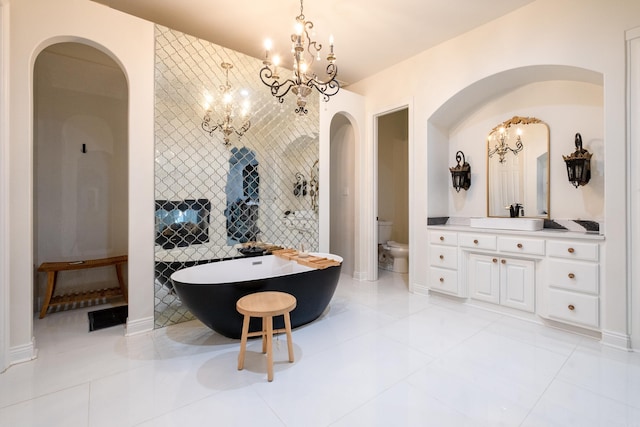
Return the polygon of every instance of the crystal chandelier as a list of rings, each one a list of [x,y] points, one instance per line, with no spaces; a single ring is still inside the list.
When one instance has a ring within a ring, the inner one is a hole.
[[[263,62],[264,66],[260,71],[260,77],[263,83],[271,89],[271,93],[281,104],[284,100],[284,96],[290,91],[297,97],[297,107],[294,111],[301,116],[309,112],[306,108],[307,96],[315,89],[322,95],[324,101],[328,101],[329,97],[335,95],[339,90],[340,86],[337,78],[337,68],[335,61],[333,37],[329,40],[330,48],[327,58],[328,64],[326,68],[327,79],[322,82],[311,68],[315,60],[321,61],[320,52],[322,45],[312,40],[309,35],[309,30],[313,29],[314,24],[306,19],[303,13],[303,1],[300,0],[300,13],[296,18],[295,33],[291,35],[293,62],[293,70],[292,77],[281,82],[278,73],[278,67],[280,59],[277,55],[271,56],[272,43],[269,39],[265,43],[266,54]]]
[[[241,95],[245,98],[242,102],[239,107],[233,103],[233,97],[229,80],[229,70],[234,67],[231,63],[223,62],[220,67],[225,70],[226,79],[225,84],[219,87],[221,94],[220,103],[214,108],[221,111],[222,117],[221,121],[215,122],[212,117],[211,103],[213,100],[210,95],[206,96],[206,112],[202,122],[202,129],[211,135],[217,130],[222,131],[225,147],[230,145],[230,137],[234,132],[239,137],[243,136],[245,132],[249,130],[251,123],[248,116],[249,110],[249,104],[246,91],[242,91]],[[239,130],[232,124],[238,108],[240,109],[240,120],[242,123]]]
[[[508,131],[504,126],[499,128],[498,132],[495,136],[495,139],[499,142],[495,145],[493,150],[489,149],[488,154],[490,158],[497,154],[499,158],[499,163],[505,163],[505,157],[508,152],[512,152],[516,156],[524,147],[521,138],[522,131],[518,127],[517,131],[516,142],[516,148],[509,147],[507,143],[505,142],[508,138]],[[489,142],[490,142],[491,137],[490,135]]]

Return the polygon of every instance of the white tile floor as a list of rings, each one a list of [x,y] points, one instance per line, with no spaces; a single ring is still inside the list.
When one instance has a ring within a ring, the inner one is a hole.
[[[34,322],[39,357],[35,361],[14,366],[0,376],[0,426],[13,426],[243,426],[640,426],[640,355],[604,347],[593,340],[456,303],[443,298],[408,294],[405,276],[383,271],[378,282],[356,282],[343,275],[328,312],[314,323],[294,330],[295,364],[286,363],[286,340],[281,336],[276,343],[274,382],[266,382],[266,362],[259,341],[250,340],[244,371],[236,371],[239,342],[221,337],[195,321],[157,330],[152,333],[128,338],[123,336],[124,326],[88,333],[87,309],[56,313]]]

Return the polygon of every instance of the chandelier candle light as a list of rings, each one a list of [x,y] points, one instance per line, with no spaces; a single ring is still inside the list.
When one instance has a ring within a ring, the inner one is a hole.
[[[499,163],[505,163],[505,155],[510,151],[516,156],[524,147],[521,138],[522,131],[519,127],[517,130],[516,143],[516,149],[509,147],[505,140],[508,139],[508,130],[504,127],[500,127],[497,134],[496,138],[498,141],[493,150],[489,150],[488,154],[490,158],[495,154],[498,154],[499,159]]]
[[[242,122],[239,130],[232,124],[237,107],[233,102],[231,87],[229,83],[229,70],[234,67],[231,63],[224,62],[220,65],[225,71],[225,84],[219,87],[221,94],[220,105],[216,106],[216,110],[220,109],[223,117],[221,121],[215,122],[212,117],[211,103],[213,100],[210,95],[206,95],[206,112],[202,122],[202,129],[211,135],[218,129],[223,133],[224,145],[229,147],[230,143],[230,137],[234,132],[239,137],[243,136],[245,132],[249,130],[251,123],[248,116],[249,110],[249,102],[246,98],[247,94],[245,90],[240,93],[245,98],[240,106],[240,118]]]
[[[324,101],[328,101],[330,96],[334,95],[339,91],[340,85],[336,78],[337,74],[336,58],[334,54],[334,46],[333,35],[329,41],[329,53],[326,59],[328,63],[326,68],[327,80],[321,81],[311,68],[315,60],[321,60],[320,53],[322,45],[310,39],[309,30],[313,29],[313,22],[307,21],[303,13],[303,1],[300,0],[300,14],[296,17],[295,32],[291,37],[293,60],[293,70],[292,77],[281,82],[278,73],[278,67],[280,59],[277,55],[271,56],[272,43],[269,39],[265,41],[266,54],[263,63],[264,67],[260,71],[260,77],[263,83],[270,88],[272,94],[282,104],[285,96],[290,90],[297,98],[297,107],[294,111],[300,115],[305,115],[308,111],[306,107],[307,97],[315,88],[322,96]]]

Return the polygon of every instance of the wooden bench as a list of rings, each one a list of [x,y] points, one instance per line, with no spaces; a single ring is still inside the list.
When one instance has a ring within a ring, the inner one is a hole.
[[[114,257],[70,262],[46,262],[41,264],[37,271],[40,272],[47,272],[47,288],[44,302],[39,317],[41,319],[45,317],[49,308],[50,307],[85,301],[89,301],[101,298],[110,298],[118,296],[123,296],[127,301],[127,295],[122,272],[122,264],[126,263],[128,259],[128,255],[123,255]],[[62,295],[54,295],[56,288],[56,284],[58,272],[63,271],[78,270],[102,267],[108,266],[115,266],[119,287],[101,289]]]

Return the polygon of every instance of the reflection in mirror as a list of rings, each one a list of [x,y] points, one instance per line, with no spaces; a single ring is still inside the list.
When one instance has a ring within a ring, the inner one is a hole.
[[[549,218],[549,129],[547,124],[536,118],[515,116],[492,129],[488,136],[487,161],[487,215],[493,217],[523,216]]]

